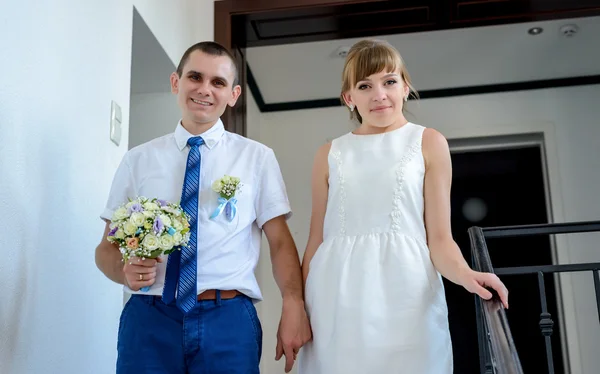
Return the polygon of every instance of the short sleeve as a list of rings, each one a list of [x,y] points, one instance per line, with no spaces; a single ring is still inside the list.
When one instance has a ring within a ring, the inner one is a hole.
[[[117,169],[113,179],[107,202],[104,210],[100,216],[102,219],[111,220],[113,214],[116,209],[130,200],[136,198],[136,190],[135,183],[129,162],[128,154],[126,154]]]
[[[258,227],[261,228],[265,223],[274,218],[283,215],[288,219],[291,217],[292,213],[285,185],[278,162],[273,151],[268,149],[258,176],[258,186],[255,207]]]

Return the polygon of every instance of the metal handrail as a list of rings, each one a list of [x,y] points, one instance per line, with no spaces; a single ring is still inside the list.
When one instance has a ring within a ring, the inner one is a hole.
[[[468,231],[471,243],[472,265],[475,270],[503,275],[537,274],[538,284],[540,294],[541,310],[539,325],[545,342],[548,370],[550,374],[554,374],[554,363],[551,340],[554,323],[548,309],[546,297],[546,289],[544,275],[556,273],[591,271],[593,275],[599,317],[600,319],[600,263],[588,263],[510,267],[493,269],[486,242],[490,238],[500,238],[592,232],[600,232],[600,221],[577,222],[542,224],[481,228],[472,226]],[[482,374],[521,374],[522,370],[518,356],[502,304],[496,297],[487,302],[476,296],[476,310],[477,326],[480,355],[480,366]]]
[[[481,228],[472,226],[469,230],[474,269],[506,276],[529,274],[537,274],[541,309],[539,324],[546,348],[546,356],[548,367],[548,373],[554,374],[554,362],[551,338],[553,331],[554,322],[548,308],[546,297],[546,287],[543,275],[570,272],[592,271],[599,317],[600,319],[600,263],[587,263],[552,265],[520,266],[493,269],[486,243],[486,239],[545,235],[568,234],[600,231],[600,221],[574,222]],[[512,373],[518,360],[506,318],[501,305],[487,305],[486,301],[476,298],[476,306],[477,326],[481,363],[481,373],[485,374],[504,373]],[[521,371],[513,371],[519,374]]]

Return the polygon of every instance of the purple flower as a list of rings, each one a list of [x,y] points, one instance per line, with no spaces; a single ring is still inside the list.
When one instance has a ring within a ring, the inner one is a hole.
[[[159,206],[163,207],[168,205],[166,201],[161,199],[157,199],[157,204],[158,202]]]
[[[153,230],[156,235],[163,231],[164,225],[160,217],[156,217],[156,218],[153,224]]]
[[[108,236],[114,236],[118,229],[118,227],[114,227],[108,234]]]
[[[128,210],[129,215],[134,212],[143,212],[144,210],[141,204],[137,203],[136,203],[132,205]]]

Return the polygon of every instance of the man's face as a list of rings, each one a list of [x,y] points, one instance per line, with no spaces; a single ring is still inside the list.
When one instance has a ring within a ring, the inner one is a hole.
[[[216,122],[223,114],[227,105],[234,106],[241,92],[240,85],[233,86],[235,72],[233,64],[228,56],[213,56],[197,50],[191,53],[183,68],[181,78],[176,72],[171,75],[171,90],[177,97],[178,104],[182,112],[183,121],[202,125]]]

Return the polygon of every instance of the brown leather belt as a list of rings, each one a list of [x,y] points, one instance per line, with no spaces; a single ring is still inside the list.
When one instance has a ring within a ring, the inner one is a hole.
[[[217,297],[217,290],[211,289],[212,290],[207,290],[203,292],[197,296],[197,300],[215,300]],[[231,299],[239,295],[242,295],[242,293],[236,290],[220,290],[220,295],[221,299]]]

